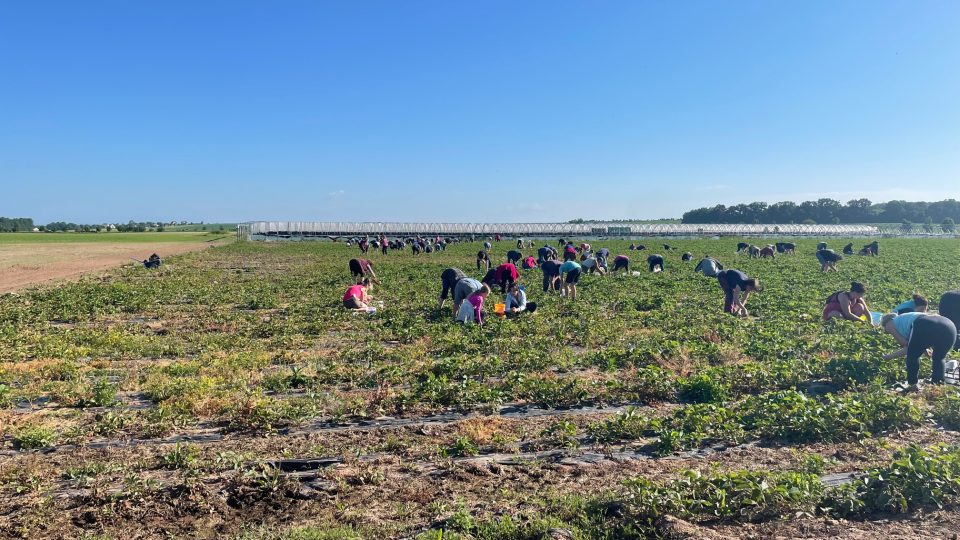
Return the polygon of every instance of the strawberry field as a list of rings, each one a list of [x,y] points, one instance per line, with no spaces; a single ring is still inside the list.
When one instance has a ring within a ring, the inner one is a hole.
[[[919,291],[935,303],[943,292],[960,287],[960,241],[933,239],[881,239],[880,257],[848,257],[835,273],[821,273],[813,240],[800,240],[796,254],[761,260],[735,254],[737,240],[669,240],[675,249],[628,250],[629,241],[592,242],[631,257],[631,269],[644,270],[646,255],[655,251],[667,259],[664,273],[582,277],[576,302],[541,292],[540,270],[520,271],[530,300],[540,304],[535,314],[508,320],[489,315],[483,327],[452,323],[449,304],[437,310],[441,271],[454,265],[479,278],[474,262],[479,243],[453,245],[441,252],[413,256],[410,252],[369,253],[382,282],[372,293],[384,306],[369,316],[344,310],[340,299],[351,281],[346,262],[359,254],[356,248],[330,243],[238,243],[173,258],[159,272],[130,267],[84,281],[0,296],[0,536],[30,538],[221,538],[254,539],[414,538],[418,539],[817,538],[949,537],[960,529],[960,392],[948,385],[902,396],[890,388],[906,378],[903,360],[882,361],[883,354],[897,348],[893,338],[868,325],[820,319],[825,298],[856,280],[867,284],[870,309],[884,312]],[[725,316],[718,282],[692,271],[705,253],[762,281],[765,290],[749,299],[750,318]],[[512,242],[493,244],[492,259],[502,262]],[[694,253],[694,262],[680,262],[684,251]],[[848,240],[829,241],[838,251]],[[929,379],[929,359],[920,374]]]

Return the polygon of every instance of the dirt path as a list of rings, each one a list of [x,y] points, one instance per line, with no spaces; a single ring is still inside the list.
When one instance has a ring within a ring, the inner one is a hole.
[[[6,244],[0,245],[0,294],[14,291],[37,284],[64,279],[75,279],[85,274],[104,270],[124,264],[133,264],[132,257],[141,260],[155,252],[164,257],[205,249],[214,244],[202,242],[137,243],[97,243]]]

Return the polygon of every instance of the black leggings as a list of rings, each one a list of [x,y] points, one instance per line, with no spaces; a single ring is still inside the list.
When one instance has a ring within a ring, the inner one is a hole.
[[[906,363],[908,384],[917,384],[920,370],[920,356],[929,348],[933,348],[932,359],[932,375],[931,379],[933,383],[943,383],[945,367],[944,362],[945,358],[955,344],[957,336],[957,329],[953,322],[944,316],[936,315],[918,317],[914,323],[912,332],[908,342]]]
[[[938,309],[940,315],[949,319],[953,322],[955,326],[960,327],[960,291],[948,291],[941,297]],[[960,350],[960,335],[955,344],[955,349]]]
[[[545,272],[543,276],[543,292],[547,292],[555,288],[555,281],[560,277],[559,274],[549,274]]]

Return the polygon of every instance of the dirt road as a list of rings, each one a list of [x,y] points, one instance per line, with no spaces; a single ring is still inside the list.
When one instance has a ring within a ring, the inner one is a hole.
[[[14,291],[33,285],[64,279],[75,279],[84,274],[101,271],[124,264],[134,264],[131,258],[142,260],[155,252],[164,257],[209,248],[212,244],[205,242],[179,242],[142,244],[101,242],[97,243],[0,244],[0,294]]]

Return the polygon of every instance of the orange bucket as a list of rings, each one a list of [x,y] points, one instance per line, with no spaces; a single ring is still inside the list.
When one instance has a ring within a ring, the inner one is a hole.
[[[505,304],[503,303],[498,303],[494,305],[494,312],[499,315],[505,315]]]

